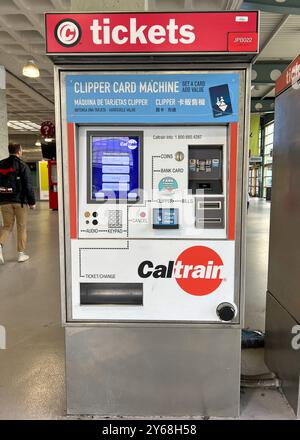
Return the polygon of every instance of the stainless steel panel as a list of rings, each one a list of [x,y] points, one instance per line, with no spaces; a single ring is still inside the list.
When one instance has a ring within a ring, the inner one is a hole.
[[[147,327],[133,328],[116,327],[66,327],[67,414],[83,414],[143,416],[239,416],[240,389],[240,330],[226,329],[151,328]]]
[[[287,399],[298,417],[300,417],[300,385],[299,381],[300,373],[300,349],[296,350],[292,348],[292,339],[294,335],[292,332],[292,327],[299,324],[293,318],[276,300],[268,291],[267,297],[265,351],[265,362],[270,369],[277,374],[282,381],[282,387]]]
[[[291,88],[276,98],[275,119],[275,129],[273,163],[272,194],[270,233],[269,268],[268,289],[297,321],[300,321],[300,297],[299,293],[300,273],[299,269],[300,253],[299,241],[300,237],[300,199],[299,195],[300,181],[300,131],[299,124],[300,102],[300,89]]]

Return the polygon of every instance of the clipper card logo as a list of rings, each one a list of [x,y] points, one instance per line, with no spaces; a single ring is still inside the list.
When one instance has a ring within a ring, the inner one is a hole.
[[[167,265],[160,264],[156,265],[151,261],[143,261],[139,266],[138,273],[141,278],[148,278],[152,276],[154,278],[174,278],[183,291],[189,294],[197,296],[202,296],[207,295],[215,291],[221,284],[223,280],[223,270],[224,266],[221,258],[213,249],[203,246],[193,246],[183,251],[178,257],[176,261],[169,261]]]
[[[63,46],[67,47],[71,47],[75,45],[80,41],[81,35],[82,34],[81,29],[79,25],[76,21],[69,19],[65,20],[63,20],[59,22],[55,28],[54,34],[57,41],[59,43]]]

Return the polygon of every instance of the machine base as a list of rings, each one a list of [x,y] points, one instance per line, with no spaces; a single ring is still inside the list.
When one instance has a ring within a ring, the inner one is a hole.
[[[231,329],[168,327],[83,327],[66,327],[66,370],[67,392],[67,411],[68,415],[81,414],[115,416],[204,416],[235,417],[239,416],[240,392],[240,372],[241,330]]]
[[[300,384],[299,380],[300,372],[300,348],[296,351],[292,346],[292,339],[296,335],[292,333],[292,328],[299,324],[281,305],[268,291],[267,293],[266,327],[265,346],[265,361],[270,370],[276,373],[282,382],[282,389],[288,401],[299,418],[300,416]]]

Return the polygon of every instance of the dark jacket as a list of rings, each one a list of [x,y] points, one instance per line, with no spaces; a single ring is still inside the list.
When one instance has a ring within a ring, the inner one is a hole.
[[[10,155],[9,157],[0,161],[0,169],[5,169],[13,167],[21,179],[20,191],[16,194],[12,195],[8,194],[0,194],[0,204],[16,203],[32,205],[35,205],[35,197],[33,184],[30,170],[27,164],[18,157],[14,155]]]

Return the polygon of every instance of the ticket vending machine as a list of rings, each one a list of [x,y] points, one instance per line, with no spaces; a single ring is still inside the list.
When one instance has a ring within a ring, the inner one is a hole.
[[[59,189],[62,314],[66,337],[67,414],[86,414],[142,416],[237,416],[239,412],[241,331],[244,302],[244,226],[247,185],[247,151],[251,60],[257,51],[257,12],[226,12],[220,13],[139,13],[46,14],[47,53],[55,63],[55,88]]]
[[[49,208],[53,210],[57,210],[58,208],[58,201],[57,174],[57,165],[56,160],[48,160],[48,169],[49,189]]]

